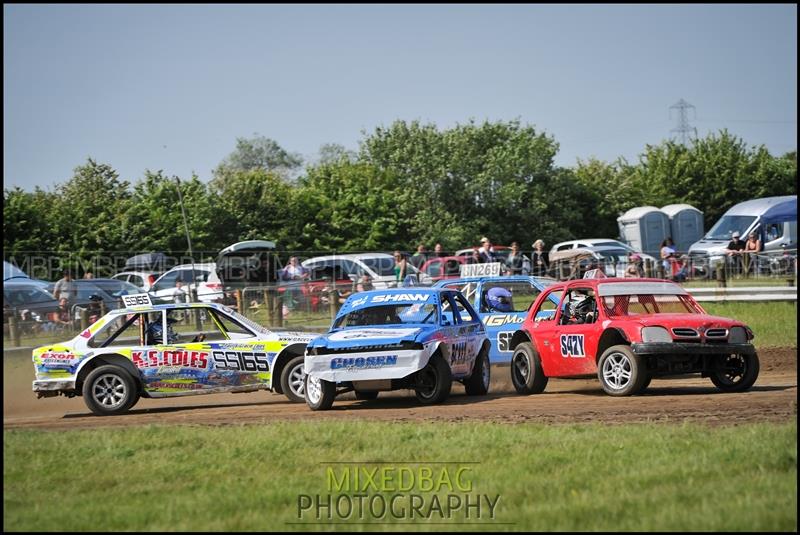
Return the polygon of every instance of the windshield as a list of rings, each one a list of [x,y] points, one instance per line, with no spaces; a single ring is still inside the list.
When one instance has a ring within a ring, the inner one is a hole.
[[[604,260],[617,263],[624,263],[628,261],[628,251],[621,249],[617,249],[613,250],[608,250],[598,251],[599,256]]]
[[[367,307],[352,311],[338,318],[332,328],[353,327],[417,324],[436,324],[437,318],[437,304],[410,303],[404,304],[395,304]]]
[[[49,302],[56,300],[51,294],[33,285],[16,285],[12,287],[6,286],[4,294],[7,300],[7,304],[13,306]]]
[[[741,236],[745,236],[746,232],[755,220],[756,216],[723,216],[711,229],[706,235],[704,239],[713,240],[723,240],[727,241],[731,240],[731,236],[734,231],[738,231]]]
[[[123,295],[129,295],[141,293],[141,289],[131,283],[124,281],[114,280],[102,281],[96,280],[92,283],[114,297],[119,297]]]
[[[358,259],[378,276],[383,277],[395,276],[394,270],[395,266],[394,258],[389,257],[363,257]],[[420,272],[419,270],[409,262],[407,262],[407,272],[415,274]]]
[[[664,294],[636,294],[632,295],[612,295],[603,297],[602,299],[606,314],[612,317],[647,315],[670,313],[697,314],[702,313],[685,296]]]
[[[228,307],[223,307],[224,312],[238,322],[254,331],[254,332],[264,334],[271,334],[271,331],[264,327],[251,320],[232,309]]]

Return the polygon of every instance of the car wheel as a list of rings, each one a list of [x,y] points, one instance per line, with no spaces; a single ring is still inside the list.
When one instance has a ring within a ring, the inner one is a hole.
[[[449,366],[444,360],[440,353],[436,353],[429,360],[427,365],[416,374],[416,384],[415,391],[418,401],[423,404],[434,404],[442,402],[449,396],[452,385],[452,374]]]
[[[639,392],[647,379],[647,374],[641,356],[633,353],[628,345],[617,345],[609,348],[603,353],[598,363],[598,377],[605,392],[612,396],[628,396]]]
[[[473,370],[470,376],[464,383],[467,395],[485,395],[488,393],[490,384],[490,365],[487,348],[483,346],[477,357],[473,366]]]
[[[513,384],[517,393],[524,395],[535,394],[543,392],[547,384],[548,380],[543,371],[538,353],[531,343],[526,342],[518,345],[515,349],[512,359],[510,371]]]
[[[357,400],[373,400],[377,398],[379,393],[378,391],[356,391],[355,396]]]
[[[281,390],[291,402],[301,402],[305,401],[305,375],[303,367],[304,365],[304,356],[300,355],[293,358],[283,367],[280,378]]]
[[[710,379],[717,388],[724,392],[740,392],[745,391],[752,387],[758,377],[760,365],[758,357],[755,353],[751,355],[734,354],[720,356],[717,362],[718,369],[710,373]]]
[[[94,413],[98,415],[113,415],[125,413],[138,401],[139,395],[136,382],[127,371],[117,365],[103,365],[90,372],[83,383],[82,394],[87,407]]]
[[[334,383],[310,376],[306,374],[305,381],[305,399],[308,406],[313,410],[327,410],[331,408],[336,394],[336,387]]]

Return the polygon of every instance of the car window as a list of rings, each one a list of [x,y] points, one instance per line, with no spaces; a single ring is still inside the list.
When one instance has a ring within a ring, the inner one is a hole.
[[[454,301],[458,311],[459,323],[463,322],[476,321],[480,321],[478,317],[471,309],[467,303],[464,297],[460,294],[453,294]]]
[[[425,269],[426,273],[431,276],[434,277],[440,276],[442,272],[442,261],[434,261],[429,264]]]
[[[499,311],[508,312],[523,312],[528,310],[541,292],[529,282],[525,281],[513,281],[511,282],[488,282],[484,283],[482,292],[484,297],[481,301],[481,308],[480,312],[490,312],[489,299],[486,298],[491,295],[490,290],[493,288],[502,288],[512,295],[511,296],[508,303],[504,303]]]
[[[597,319],[597,304],[594,290],[590,288],[579,288],[571,288],[560,306],[560,324],[587,324],[594,323]]]
[[[218,327],[221,326],[227,334],[229,338],[233,339],[240,338],[249,338],[253,336],[251,332],[243,326],[215,310],[212,310],[211,313],[216,321],[219,323]],[[225,338],[224,334],[220,332],[221,338],[208,339],[209,341],[218,340],[224,340]]]
[[[173,288],[177,279],[182,272],[182,270],[175,270],[170,272],[169,272],[162,276],[151,289],[153,291],[160,291],[166,289]]]
[[[143,313],[119,316],[104,326],[92,337],[88,343],[88,347],[144,346],[145,343],[143,338],[145,329],[152,322],[160,321],[161,317],[161,312],[154,312],[152,313]]]
[[[394,276],[394,259],[390,257],[367,257],[359,259],[367,268],[379,276],[383,277],[390,276]],[[415,269],[409,262],[408,267],[409,272],[413,272]]]
[[[556,250],[559,251],[565,250],[573,248],[573,245],[571,244],[566,244],[557,247]]]
[[[138,287],[138,288],[142,288],[144,285],[144,281],[142,277],[135,275],[130,275],[128,278],[128,282]]]
[[[543,321],[551,321],[555,319],[555,315],[557,308],[556,302],[560,302],[562,291],[558,290],[548,294],[546,299],[543,299],[539,306],[534,313],[534,321],[538,322]]]

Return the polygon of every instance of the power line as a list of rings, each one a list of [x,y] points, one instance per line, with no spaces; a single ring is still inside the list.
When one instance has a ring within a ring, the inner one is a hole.
[[[696,139],[697,135],[697,130],[689,125],[688,115],[687,111],[691,108],[694,112],[694,118],[696,119],[696,108],[681,98],[678,102],[670,107],[670,120],[672,113],[672,109],[678,109],[678,127],[671,130],[671,131],[680,134],[681,144],[686,145],[688,137],[693,132]]]

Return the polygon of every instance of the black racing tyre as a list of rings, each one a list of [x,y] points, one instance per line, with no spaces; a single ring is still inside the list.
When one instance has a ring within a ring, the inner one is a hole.
[[[513,353],[510,371],[513,384],[517,393],[522,395],[537,394],[543,392],[548,382],[548,378],[544,374],[539,356],[532,344],[528,342],[518,344]]]
[[[313,410],[327,410],[331,408],[336,394],[336,387],[335,383],[316,378],[306,375],[305,380],[305,399],[308,406]]]
[[[751,388],[756,381],[759,374],[760,364],[757,354],[749,355],[735,354],[727,355],[721,355],[717,361],[718,369],[711,372],[710,379],[717,388],[724,392],[742,392]]]
[[[377,398],[380,392],[377,391],[355,391],[355,396],[357,400],[373,400]]]
[[[135,405],[139,398],[138,385],[130,373],[123,368],[114,364],[100,366],[89,373],[83,383],[82,394],[87,407],[94,413],[102,416],[122,414],[126,412]]]
[[[421,370],[417,372],[416,377],[415,393],[419,402],[426,405],[435,404],[442,402],[449,396],[452,385],[452,373],[449,366],[440,353],[435,353],[429,360],[427,365]]]
[[[303,367],[304,365],[304,356],[300,355],[293,358],[283,367],[280,379],[281,390],[290,401],[301,403],[305,401],[305,375]]]
[[[628,345],[615,345],[605,350],[598,362],[598,377],[604,391],[610,396],[629,396],[640,392],[648,377],[642,358],[634,353]]]
[[[487,347],[485,345],[480,351],[475,360],[472,373],[469,378],[464,381],[465,389],[467,395],[485,395],[488,393],[490,384],[490,364]]]

